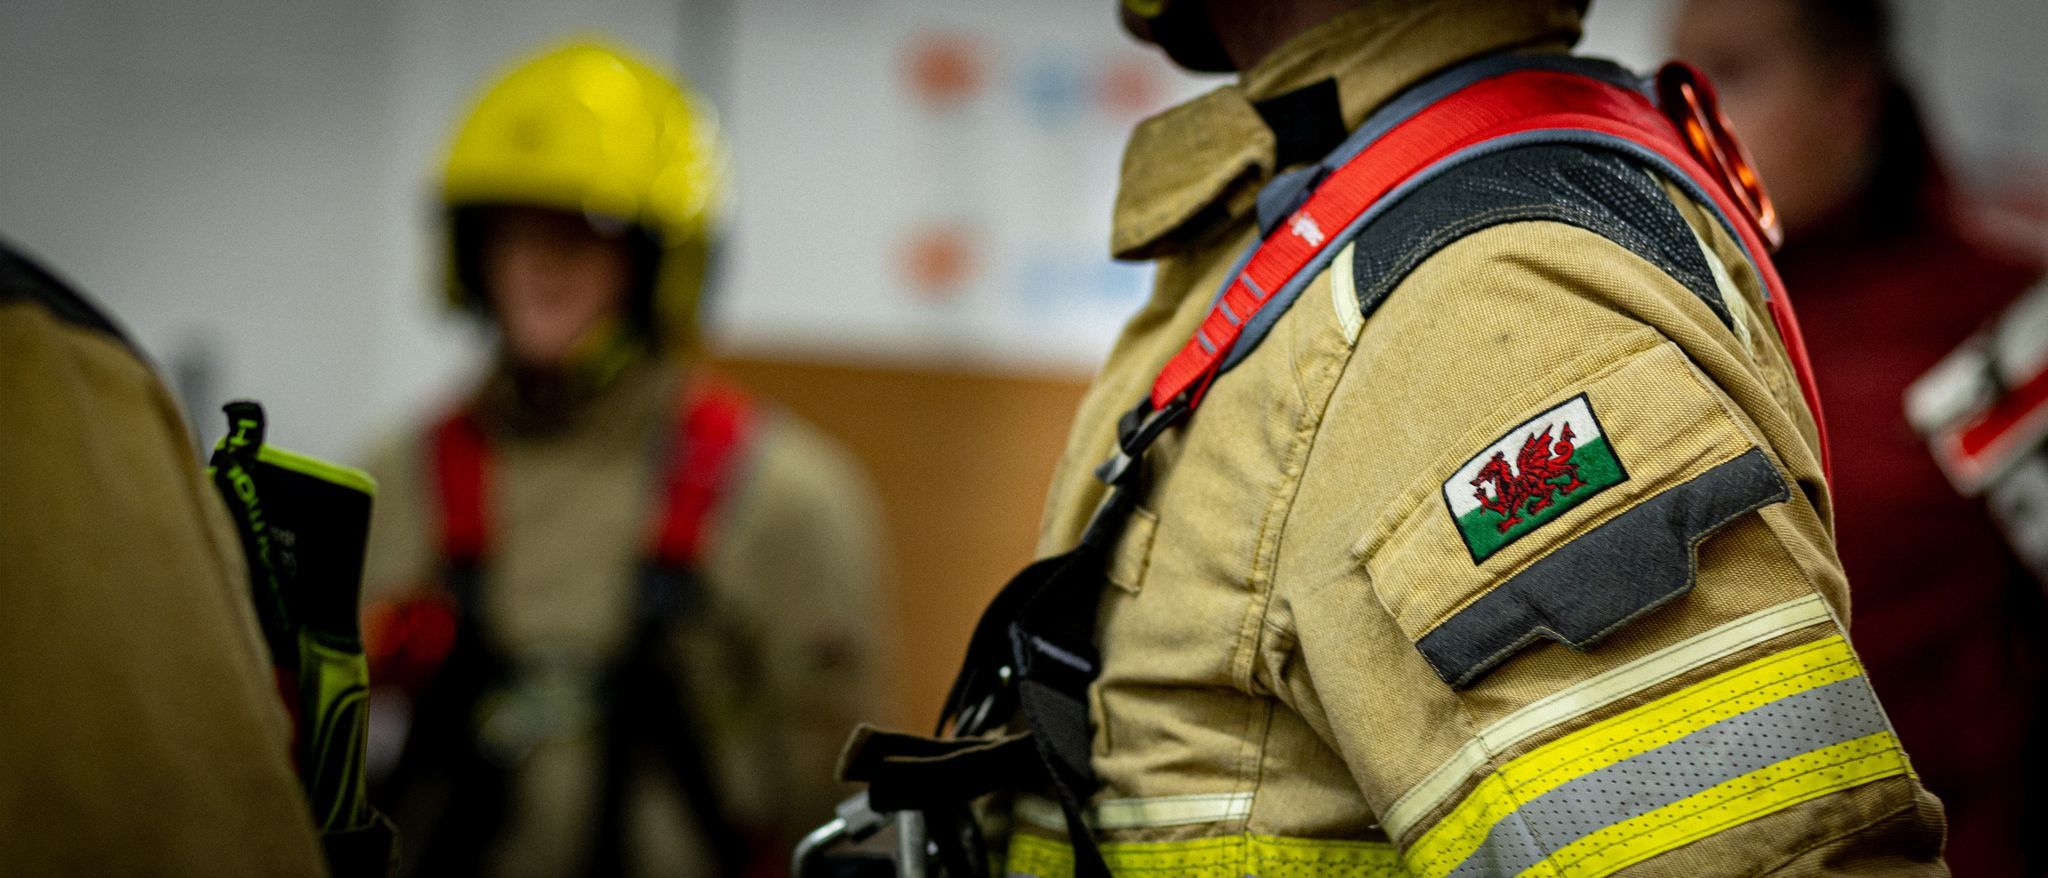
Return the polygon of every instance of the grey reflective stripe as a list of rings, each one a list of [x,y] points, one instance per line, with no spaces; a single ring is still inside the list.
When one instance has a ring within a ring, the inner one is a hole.
[[[1247,274],[1241,274],[1240,279],[1259,301],[1264,302],[1270,295],[1264,290]],[[1286,304],[1281,304],[1280,309],[1285,310]],[[1253,319],[1257,320],[1256,312]]]
[[[1417,640],[1416,646],[1441,679],[1455,688],[1464,688],[1527,645],[1545,637],[1576,649],[1588,648],[1621,626],[1690,590],[1695,580],[1694,550],[1703,539],[1743,514],[1790,498],[1789,486],[1761,450],[1754,448],[1641,502],[1560,546],[1446,619]]]
[[[1459,784],[1498,753],[1502,753],[1546,730],[1585,716],[1618,701],[1789,632],[1831,621],[1833,617],[1819,594],[1809,594],[1748,615],[1569,686],[1529,704],[1480,731],[1459,750],[1380,815],[1389,837],[1404,838],[1417,822],[1456,792]]]
[[[1207,335],[1205,329],[1198,329],[1196,335],[1196,339],[1200,346],[1208,353],[1213,354],[1217,351],[1213,342]]]
[[[1806,753],[1888,730],[1886,722],[1865,677],[1856,676],[1782,698],[1723,720],[1670,743],[1586,774],[1536,797],[1495,824],[1477,850],[1450,873],[1454,876],[1514,876],[1535,865],[1563,846],[1599,830],[1669,805],[1722,783]]]
[[[1219,299],[1216,303],[1218,309],[1232,325],[1240,325],[1241,319],[1228,304],[1227,300],[1223,299]]]

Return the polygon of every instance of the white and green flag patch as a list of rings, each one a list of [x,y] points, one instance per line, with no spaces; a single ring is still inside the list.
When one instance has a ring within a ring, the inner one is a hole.
[[[1517,426],[1474,456],[1443,483],[1443,494],[1452,519],[1476,563],[1612,485],[1626,481],[1627,475],[1583,393]]]

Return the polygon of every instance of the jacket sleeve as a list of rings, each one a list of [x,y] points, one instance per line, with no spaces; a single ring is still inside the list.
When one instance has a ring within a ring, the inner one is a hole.
[[[838,446],[788,413],[770,409],[763,420],[757,443],[735,471],[734,493],[712,523],[710,573],[737,597],[758,651],[758,663],[742,686],[756,687],[778,758],[738,786],[768,801],[752,803],[788,841],[830,819],[833,805],[855,789],[835,782],[838,753],[855,724],[885,714],[878,702],[880,549],[875,498],[857,464]]]
[[[428,441],[417,429],[380,444],[365,460],[365,468],[378,483],[379,493],[373,509],[365,560],[363,606],[414,597],[438,583],[439,576],[433,503],[429,494]]]
[[[1289,661],[1273,663],[1275,686],[1338,750],[1415,875],[1828,874],[1884,867],[1904,874],[1942,874],[1940,806],[1920,786],[1846,636],[1847,591],[1823,517],[1825,487],[1767,322],[1734,331],[1664,272],[1603,237],[1552,222],[1500,225],[1446,247],[1407,278],[1371,322],[1324,421],[1285,541],[1298,546],[1283,573],[1282,613],[1294,639]],[[1414,376],[1410,382],[1361,381],[1367,374]]]
[[[117,340],[0,291],[0,397],[9,408],[0,444],[0,666],[7,670],[0,691],[0,859],[20,874],[313,875],[327,871],[288,753],[290,728],[271,682],[233,535],[170,396],[145,366]]]

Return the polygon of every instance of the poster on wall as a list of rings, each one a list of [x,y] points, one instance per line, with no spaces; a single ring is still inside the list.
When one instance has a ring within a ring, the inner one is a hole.
[[[778,357],[976,365],[1005,369],[1087,372],[1105,355],[1122,323],[1150,294],[1149,268],[1110,260],[1107,243],[1122,148],[1134,124],[1217,83],[1188,76],[1120,31],[1111,5],[1100,0],[940,5],[893,2],[737,4],[728,118],[737,184],[722,300],[712,307],[713,335],[729,351]]]

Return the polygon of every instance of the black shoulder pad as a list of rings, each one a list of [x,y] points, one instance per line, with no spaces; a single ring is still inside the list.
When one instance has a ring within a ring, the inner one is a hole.
[[[1567,223],[1601,235],[1656,265],[1695,294],[1732,330],[1734,323],[1693,232],[1647,167],[1612,150],[1571,144],[1539,143],[1509,148],[1461,163],[1426,181],[1365,226],[1355,239],[1354,271],[1362,310],[1367,318],[1411,271],[1439,250],[1465,236],[1498,224],[1537,220]]]
[[[69,285],[0,241],[0,305],[23,300],[39,304],[60,320],[111,336],[132,349],[124,335],[99,309]]]

